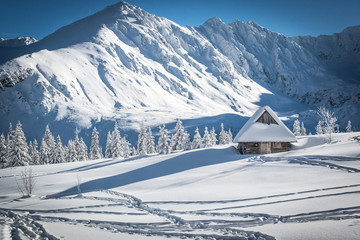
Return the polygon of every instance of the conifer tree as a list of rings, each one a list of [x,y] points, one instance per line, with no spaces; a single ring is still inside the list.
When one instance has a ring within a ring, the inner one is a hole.
[[[147,153],[150,154],[157,152],[155,151],[155,147],[154,136],[153,138],[151,128],[148,128],[147,137],[147,141],[146,139],[147,145]]]
[[[67,146],[66,158],[66,162],[76,162],[77,160],[77,154],[74,142],[75,141],[69,140]]]
[[[96,159],[100,159],[101,157],[101,153],[99,145],[99,138],[98,133],[96,127],[94,127],[92,133],[91,146],[90,148],[89,159],[93,160]]]
[[[49,128],[49,125],[47,125],[45,131],[44,136],[42,140],[40,151],[40,163],[43,164],[48,164],[54,162],[55,154],[55,141],[53,136]]]
[[[58,134],[56,142],[55,159],[56,160],[52,163],[64,163],[65,161],[65,154],[63,146],[61,140],[60,136]]]
[[[137,151],[134,145],[131,149],[130,156],[136,156],[137,155]]]
[[[209,134],[207,126],[205,126],[204,134],[202,140],[202,146],[206,148],[211,146],[211,141],[210,134]]]
[[[351,122],[349,119],[346,127],[346,131],[348,132],[352,132],[352,129]]]
[[[84,141],[82,137],[81,136],[79,143],[80,147],[80,151],[78,153],[78,161],[87,161],[88,159],[88,150],[87,146]]]
[[[304,124],[305,123],[301,122],[301,126],[300,133],[301,136],[306,136],[307,135],[306,132],[306,127],[305,129]]]
[[[228,142],[228,135],[224,129],[223,123],[221,123],[221,130],[219,134],[219,144],[227,144]]]
[[[31,161],[30,159],[30,164],[35,165],[39,165],[40,163],[40,156],[38,150],[38,144],[36,140],[35,138],[33,142],[30,141],[29,146],[29,154]]]
[[[113,158],[122,157],[123,155],[123,148],[121,140],[120,132],[119,132],[117,123],[115,120],[114,129],[112,133],[111,140],[111,155]]]
[[[5,168],[6,164],[6,154],[7,156],[6,141],[4,135],[5,134],[1,134],[0,139],[0,168]]]
[[[112,158],[112,144],[110,130],[107,135],[106,148],[105,153],[105,157],[108,158]]]
[[[194,136],[192,143],[192,149],[197,149],[202,147],[202,138],[199,132],[199,130],[200,129],[196,128]]]
[[[159,127],[160,131],[160,136],[158,140],[158,153],[161,154],[167,154],[171,152],[171,147],[170,149],[169,142],[170,140],[168,136],[168,131],[169,130],[165,129],[165,125]]]
[[[30,161],[30,157],[28,153],[28,147],[24,133],[22,129],[22,125],[19,121],[16,127],[16,128],[14,137],[12,141],[14,143],[11,145],[11,149],[7,152],[9,153],[8,157],[7,166],[11,167],[28,165]]]
[[[82,148],[79,137],[78,136],[78,129],[76,129],[75,137],[74,142],[75,149],[76,155],[76,160],[74,161],[82,161],[80,160],[82,153]]]
[[[184,150],[190,150],[192,148],[192,144],[190,140],[190,135],[185,129],[184,134],[184,140],[183,147],[184,145]]]
[[[138,142],[137,146],[138,154],[141,155],[146,155],[147,153],[147,134],[146,129],[143,123],[142,122],[140,129],[140,131],[138,137]]]
[[[40,147],[40,164],[48,164],[50,163],[51,155],[51,151],[47,144],[43,139],[42,142],[42,143]]]
[[[178,120],[175,127],[176,133],[172,136],[171,143],[172,150],[184,150],[184,136],[185,130],[183,126],[182,125],[182,121],[180,120]]]
[[[216,145],[217,141],[217,137],[214,127],[213,127],[210,132],[211,146],[212,146]]]
[[[6,144],[6,157],[4,158],[8,159],[9,158],[10,150],[13,149],[13,144],[14,132],[12,128],[12,124],[10,121],[9,126],[9,131],[7,135]]]
[[[293,124],[293,132],[295,136],[300,136],[301,134],[300,123],[298,119],[296,119]]]
[[[127,141],[125,137],[123,138],[122,139],[123,153],[123,157],[125,158],[129,158],[131,154],[131,147],[130,149],[131,144]]]
[[[316,134],[318,135],[323,134],[322,123],[321,121],[318,121],[318,123],[315,129],[316,130]]]
[[[14,137],[14,133],[12,128],[12,124],[10,121],[9,127],[9,131],[7,137],[7,145],[9,145],[13,138]]]
[[[227,136],[228,142],[226,143],[232,143],[233,139],[233,137],[231,129],[229,127],[228,133],[227,131]]]

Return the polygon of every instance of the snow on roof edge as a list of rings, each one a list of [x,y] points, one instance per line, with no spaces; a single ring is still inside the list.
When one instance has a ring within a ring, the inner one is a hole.
[[[293,133],[288,129],[275,113],[269,106],[265,106],[259,108],[254,114],[244,125],[237,134],[233,140],[233,143],[244,142],[297,142],[297,140]],[[263,123],[256,123],[257,119],[266,111],[269,113],[279,125],[271,124],[264,127]]]

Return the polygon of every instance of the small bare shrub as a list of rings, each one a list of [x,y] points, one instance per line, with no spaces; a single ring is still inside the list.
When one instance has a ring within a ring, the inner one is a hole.
[[[20,178],[21,176],[21,180],[20,185],[16,178],[16,182],[19,190],[25,198],[26,197],[31,197],[32,194],[34,190],[35,184],[36,182],[31,168],[29,167],[30,168],[25,168],[23,172],[21,172]]]

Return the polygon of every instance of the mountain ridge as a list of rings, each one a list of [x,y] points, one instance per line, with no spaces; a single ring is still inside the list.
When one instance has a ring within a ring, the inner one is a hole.
[[[359,111],[356,86],[358,82],[350,83],[328,72],[326,64],[304,46],[314,40],[306,38],[287,37],[270,31],[252,22],[235,21],[227,25],[217,18],[210,19],[199,27],[181,26],[165,18],[158,17],[130,4],[120,2],[92,15],[64,27],[37,42],[25,47],[27,52],[18,57],[6,62],[0,66],[0,80],[3,86],[14,86],[5,88],[0,93],[2,101],[0,108],[1,113],[4,117],[0,124],[2,129],[6,129],[9,122],[19,120],[19,115],[26,117],[30,123],[34,124],[41,119],[42,124],[55,121],[61,125],[70,123],[81,128],[87,128],[116,118],[122,128],[137,129],[139,122],[144,121],[151,126],[172,122],[179,118],[187,119],[233,113],[249,117],[260,105],[275,105],[274,109],[290,119],[297,114],[310,124],[314,125],[314,115],[311,110],[322,104],[334,107],[346,106],[345,110],[337,111],[342,113],[341,120],[346,121],[345,116],[356,124],[356,115]],[[329,105],[330,96],[334,99],[334,106]],[[334,88],[345,89],[338,92]],[[317,78],[316,85],[312,79]]]

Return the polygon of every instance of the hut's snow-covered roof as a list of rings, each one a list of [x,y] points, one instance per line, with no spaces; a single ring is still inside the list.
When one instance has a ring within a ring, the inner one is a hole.
[[[243,142],[297,142],[296,138],[292,132],[287,128],[270,107],[266,106],[260,108],[245,124],[238,133],[235,137],[233,141],[234,143]],[[269,121],[274,122],[275,119],[275,123],[264,123],[257,121],[261,118],[265,117],[262,115],[268,115],[266,116],[272,120]]]

